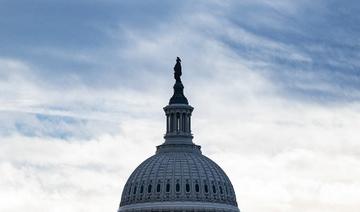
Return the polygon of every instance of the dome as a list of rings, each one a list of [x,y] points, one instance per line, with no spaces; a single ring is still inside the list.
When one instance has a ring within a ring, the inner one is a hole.
[[[215,162],[198,152],[180,152],[161,152],[149,158],[139,165],[131,175],[128,180],[124,188],[120,206],[122,207],[134,204],[155,202],[159,203],[170,202],[197,202],[206,203],[203,205],[210,205],[207,203],[216,203],[213,205],[218,207],[222,205],[230,211],[236,211],[237,204],[233,187],[229,179],[224,172]]]
[[[157,147],[156,154],[142,162],[133,172],[128,179],[124,187],[118,212],[151,212],[155,211],[172,212],[202,212],[206,211],[219,212],[239,212],[236,200],[235,192],[229,179],[223,170],[214,162],[202,154],[200,146],[193,143],[193,136],[191,132],[191,116],[193,109],[189,104],[183,93],[184,88],[181,81],[181,70],[180,59],[178,58],[174,70],[174,76],[176,80],[174,87],[174,94],[167,105],[164,109],[166,116],[166,127],[165,142]]]

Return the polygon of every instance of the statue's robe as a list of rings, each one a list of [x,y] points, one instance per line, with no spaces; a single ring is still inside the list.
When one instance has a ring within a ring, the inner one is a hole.
[[[181,78],[182,73],[181,69],[181,65],[180,62],[177,62],[174,68],[174,77],[176,80],[177,81],[181,81],[180,76]]]

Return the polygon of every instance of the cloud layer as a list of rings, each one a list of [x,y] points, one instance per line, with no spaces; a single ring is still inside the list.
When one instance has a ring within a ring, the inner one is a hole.
[[[0,8],[0,13],[9,18],[0,22],[0,184],[0,211],[16,212],[23,211],[62,211],[75,212],[116,211],[119,203],[122,187],[133,169],[155,151],[155,146],[163,142],[165,119],[161,108],[166,105],[172,93],[172,69],[177,55],[183,60],[183,78],[186,96],[194,107],[193,124],[194,142],[202,146],[203,152],[224,168],[234,185],[241,211],[342,211],[357,212],[360,207],[357,198],[360,194],[360,155],[359,137],[356,133],[360,126],[359,81],[359,5],[355,2],[339,3],[335,1],[269,1],[265,0],[247,1],[154,2],[141,3],[136,1],[78,1],[71,3],[39,0],[31,3],[5,0]]]

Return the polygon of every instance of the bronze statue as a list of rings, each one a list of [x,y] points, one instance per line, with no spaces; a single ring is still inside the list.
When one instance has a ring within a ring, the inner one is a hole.
[[[181,67],[181,59],[178,57],[177,57],[175,66],[174,67],[174,77],[176,80],[176,82],[181,82],[181,78],[180,78],[182,74]]]

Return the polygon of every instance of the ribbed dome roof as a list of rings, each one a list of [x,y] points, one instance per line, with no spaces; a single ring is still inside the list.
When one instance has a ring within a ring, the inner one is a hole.
[[[159,153],[149,158],[139,165],[131,175],[126,184],[123,191],[122,198],[120,206],[139,203],[170,201],[192,201],[218,203],[222,203],[237,206],[234,190],[230,181],[223,170],[214,162],[200,153],[194,152],[181,152],[167,152]]]

